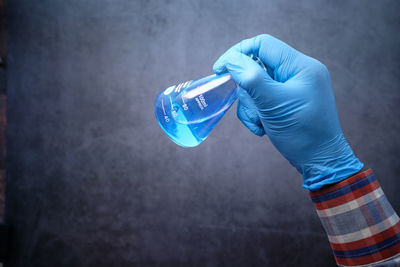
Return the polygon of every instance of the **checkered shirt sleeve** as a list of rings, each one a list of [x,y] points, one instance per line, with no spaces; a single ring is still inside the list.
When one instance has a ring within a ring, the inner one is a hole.
[[[352,176],[345,180],[315,192],[310,192],[310,196],[314,204],[321,221],[326,232],[336,261],[339,266],[400,266],[400,222],[398,216],[386,198],[372,170],[370,169]]]

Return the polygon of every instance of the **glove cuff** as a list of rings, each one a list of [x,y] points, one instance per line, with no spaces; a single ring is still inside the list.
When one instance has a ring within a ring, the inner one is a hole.
[[[323,186],[339,182],[360,171],[364,165],[354,154],[342,133],[340,133],[326,145],[320,147],[321,150],[315,153],[311,161],[302,163],[297,165],[297,169],[303,176],[304,184],[303,182],[303,187],[311,191],[315,191],[321,189]]]
[[[332,167],[326,167],[326,165],[319,165],[313,164],[309,166],[304,165],[306,171],[302,173],[304,182],[302,186],[306,189],[310,191],[315,191],[319,190],[324,186],[336,183],[341,181],[353,175],[358,172],[363,168],[364,164],[362,163],[355,156],[349,161],[344,164],[337,164]]]

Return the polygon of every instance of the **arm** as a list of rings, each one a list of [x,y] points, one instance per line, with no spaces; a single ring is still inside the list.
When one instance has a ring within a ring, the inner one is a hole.
[[[277,149],[303,176],[303,187],[309,190],[313,201],[326,231],[338,264],[346,266],[355,266],[380,262],[394,257],[399,254],[399,233],[398,218],[385,197],[371,170],[359,173],[363,165],[355,155],[343,135],[337,114],[335,101],[328,70],[321,62],[303,54],[270,35],[261,35],[243,41],[234,46],[221,56],[214,65],[214,70],[217,74],[229,72],[242,89],[239,94],[239,100],[237,113],[239,118],[250,131],[259,136],[266,134]],[[267,72],[251,59],[248,55],[255,55],[267,66]]]
[[[396,266],[400,265],[400,223],[399,218],[388,201],[372,170],[370,169],[360,172],[334,185],[329,185],[318,191],[309,193],[322,224],[326,232],[335,258],[338,265],[347,266],[357,266],[375,263],[373,266]]]

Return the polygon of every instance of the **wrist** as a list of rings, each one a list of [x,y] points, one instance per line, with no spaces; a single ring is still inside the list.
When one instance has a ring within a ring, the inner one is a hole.
[[[361,170],[364,165],[354,154],[352,150],[342,134],[340,134],[322,150],[314,155],[313,159],[306,163],[300,165],[297,169],[303,176],[304,182],[303,187],[311,191],[316,191],[326,185],[337,183],[353,175]]]

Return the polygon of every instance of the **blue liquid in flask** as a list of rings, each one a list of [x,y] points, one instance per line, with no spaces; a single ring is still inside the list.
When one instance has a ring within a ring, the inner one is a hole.
[[[169,138],[177,144],[184,147],[193,147],[198,145],[205,140],[211,131],[229,108],[233,104],[237,97],[238,87],[229,74],[223,75],[212,75],[196,80],[183,83],[167,88],[156,97],[154,108],[155,114],[159,124]]]

